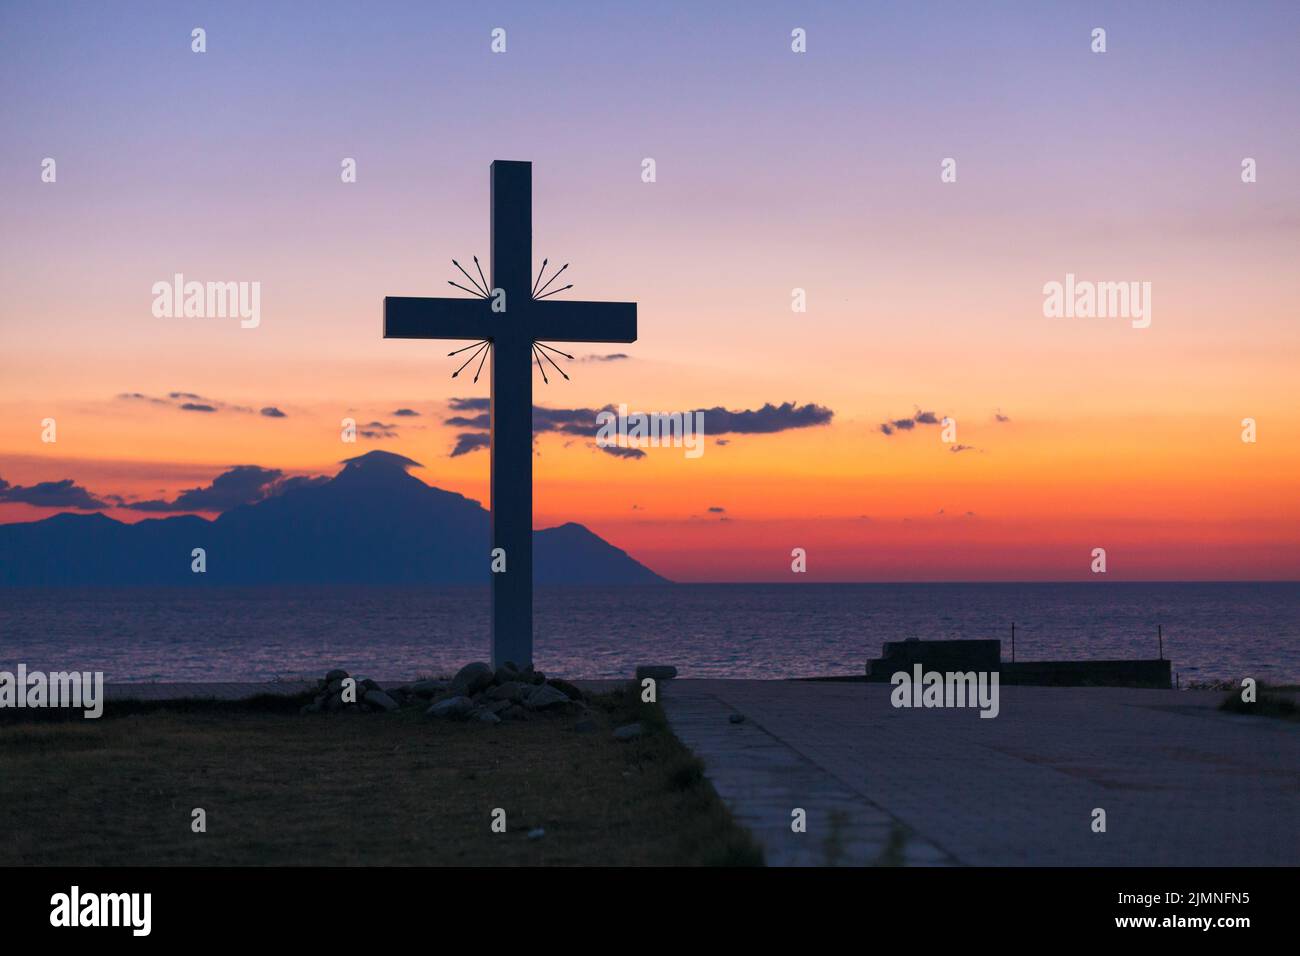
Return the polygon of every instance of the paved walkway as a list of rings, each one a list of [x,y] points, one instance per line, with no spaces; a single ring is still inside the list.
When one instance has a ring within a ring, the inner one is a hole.
[[[981,720],[976,710],[892,708],[888,684],[681,680],[666,683],[662,698],[675,732],[700,755],[719,794],[765,846],[770,865],[878,861],[891,829],[906,829],[903,862],[990,865],[1295,865],[1300,862],[1300,724],[1217,712],[1223,694],[1106,688],[1003,687],[999,717]],[[790,833],[791,810],[799,806],[808,811],[807,834]],[[1093,808],[1106,810],[1107,832],[1091,832]],[[729,723],[731,712],[746,715],[743,724]]]

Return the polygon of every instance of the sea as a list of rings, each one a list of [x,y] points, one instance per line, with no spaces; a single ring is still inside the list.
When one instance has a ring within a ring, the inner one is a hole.
[[[1182,686],[1251,678],[1270,683],[1300,683],[1300,583],[1103,583],[1041,584],[686,584],[656,587],[540,587],[535,596],[535,663],[543,671],[571,678],[629,677],[638,664],[672,664],[683,677],[780,678],[862,674],[866,660],[880,655],[882,642],[907,639],[1001,639],[1003,659],[1011,660],[1013,623],[1016,661],[1169,658]],[[0,589],[0,670],[102,671],[109,682],[269,681],[314,678],[335,667],[383,681],[451,673],[470,660],[490,659],[490,607],[487,587],[314,586],[245,588]]]

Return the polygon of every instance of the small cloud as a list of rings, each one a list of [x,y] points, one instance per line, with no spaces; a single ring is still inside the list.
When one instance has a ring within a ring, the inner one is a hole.
[[[1006,423],[1012,420],[1006,415],[1002,413],[1000,409],[995,412],[995,421],[1002,423]]]
[[[391,413],[396,417],[418,417],[421,415],[418,411],[408,408],[400,408]]]
[[[725,513],[726,509],[720,506],[710,506],[707,510],[711,513]]]
[[[485,433],[462,433],[457,436],[456,443],[449,457],[458,457],[489,446],[490,436]]]
[[[212,413],[216,412],[216,408],[212,405],[204,403],[185,402],[179,406],[182,411],[191,411],[208,413]]]
[[[41,482],[31,486],[20,486],[12,485],[4,479],[0,479],[0,502],[24,503],[40,507],[59,507],[90,511],[106,508],[108,504],[92,495],[87,489],[78,485],[71,479]]]
[[[631,447],[623,447],[607,445],[592,445],[602,451],[613,456],[628,459],[639,459],[645,457],[646,453],[642,449]]]
[[[263,416],[273,418],[283,418],[287,417],[286,414],[276,407],[272,406],[268,406],[260,409],[260,414]]]
[[[942,423],[941,417],[934,412],[923,410],[918,405],[916,413],[911,417],[892,420],[882,423],[879,427],[880,432],[887,436],[893,435],[898,431],[911,431],[918,425],[938,425]]]
[[[625,353],[612,353],[603,355],[591,354],[583,357],[578,361],[587,362],[613,362],[631,359],[629,355]]]
[[[715,443],[716,446],[726,446],[731,443],[731,439],[718,439]]]
[[[970,450],[977,450],[972,446],[961,444],[954,444],[948,447],[951,453],[958,453]]]

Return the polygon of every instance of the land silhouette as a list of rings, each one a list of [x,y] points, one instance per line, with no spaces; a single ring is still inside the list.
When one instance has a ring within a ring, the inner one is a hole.
[[[265,500],[232,508],[212,520],[190,514],[126,524],[102,514],[62,513],[40,521],[0,525],[0,585],[54,586],[326,584],[488,584],[490,579],[489,512],[473,499],[425,484],[407,471],[418,463],[390,452],[374,451],[346,461],[338,474],[327,480],[297,485]],[[533,531],[536,583],[607,586],[667,584],[665,579],[578,523]],[[206,571],[198,574],[190,568],[193,548],[204,548]]]

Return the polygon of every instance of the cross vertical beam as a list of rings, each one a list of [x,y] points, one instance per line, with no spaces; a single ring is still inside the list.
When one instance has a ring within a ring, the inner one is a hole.
[[[509,660],[522,668],[533,661],[532,458],[532,336],[521,334],[494,334],[491,361],[491,425],[490,504],[492,549],[502,548],[506,557],[506,572],[492,574],[492,604],[493,665],[497,667]],[[505,313],[493,313],[494,325],[520,332],[531,297],[532,239],[531,162],[493,161],[491,168],[491,274],[493,286],[505,291]]]

